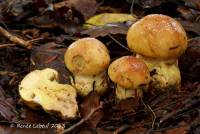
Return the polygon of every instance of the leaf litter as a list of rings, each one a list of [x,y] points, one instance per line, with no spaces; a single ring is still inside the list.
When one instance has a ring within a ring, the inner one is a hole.
[[[8,31],[12,37],[16,37],[32,43],[32,49],[27,49],[21,46],[17,46],[18,43],[5,36],[0,36],[0,60],[0,93],[1,105],[0,116],[1,118],[0,133],[10,134],[25,133],[56,133],[56,129],[33,129],[27,130],[12,128],[9,127],[10,124],[15,123],[65,123],[65,130],[70,130],[70,133],[91,134],[95,133],[102,134],[142,134],[146,133],[157,134],[182,134],[187,133],[198,134],[200,126],[200,104],[199,100],[200,94],[199,67],[200,45],[199,36],[200,32],[199,27],[199,9],[200,2],[192,0],[176,2],[168,0],[164,1],[147,1],[141,0],[136,2],[127,0],[122,2],[118,0],[101,1],[91,0],[76,1],[68,0],[59,1],[37,0],[33,0],[25,1],[21,0],[13,1],[6,0],[0,1],[1,17],[1,27]],[[106,44],[109,49],[112,60],[116,58],[130,53],[120,45],[126,46],[125,36],[128,28],[134,21],[117,22],[113,20],[100,26],[96,26],[86,29],[83,26],[89,18],[98,14],[108,11],[115,13],[123,13],[130,14],[131,6],[133,10],[131,13],[139,14],[138,18],[150,13],[165,13],[177,19],[183,26],[186,30],[189,38],[189,46],[186,52],[179,60],[182,78],[182,91],[169,90],[169,92],[153,94],[146,94],[143,100],[130,99],[120,102],[115,99],[112,84],[109,85],[109,90],[104,96],[100,97],[96,93],[92,93],[84,99],[79,97],[80,117],[73,121],[63,121],[49,115],[41,111],[35,111],[28,108],[21,104],[17,90],[19,82],[26,74],[32,70],[46,67],[50,67],[58,70],[60,74],[60,78],[63,83],[69,83],[70,72],[66,68],[63,63],[63,55],[68,46],[75,40],[86,36],[95,37],[99,39]],[[166,7],[175,8],[171,11],[176,11],[176,13],[166,12]]]

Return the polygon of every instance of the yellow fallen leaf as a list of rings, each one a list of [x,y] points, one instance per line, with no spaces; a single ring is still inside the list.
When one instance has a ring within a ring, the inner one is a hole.
[[[137,17],[130,14],[114,13],[103,13],[92,17],[85,22],[84,27],[88,27],[87,28],[94,26],[100,26],[110,23],[118,23],[128,21],[134,21],[138,18]]]

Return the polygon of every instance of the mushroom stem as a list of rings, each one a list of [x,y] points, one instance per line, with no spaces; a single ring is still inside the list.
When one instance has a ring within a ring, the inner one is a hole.
[[[135,90],[131,89],[128,89],[123,87],[119,85],[117,85],[116,89],[115,93],[116,91],[116,98],[120,100],[126,99],[129,98],[138,98],[143,96],[143,92],[142,89],[138,88],[134,89]]]
[[[164,90],[168,88],[169,87],[175,87],[176,89],[180,89],[181,85],[181,78],[180,71],[178,67],[178,61],[177,59],[163,60],[159,60],[154,58],[150,58],[137,54],[136,57],[144,61],[144,62],[147,66],[149,68],[151,79],[150,86],[155,89],[160,90]]]
[[[74,81],[71,80],[72,85],[76,87],[77,93],[82,96],[87,96],[91,91],[95,91],[100,94],[103,94],[106,90],[108,86],[107,79],[107,75],[106,71],[103,72],[97,75],[74,75]]]

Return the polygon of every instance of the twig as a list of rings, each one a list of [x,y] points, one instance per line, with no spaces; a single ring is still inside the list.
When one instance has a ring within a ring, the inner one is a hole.
[[[147,104],[144,103],[143,99],[141,99],[142,102],[145,107],[149,109],[152,113],[153,115],[152,128],[153,130],[154,128],[156,118],[156,116],[154,112],[151,107]]]
[[[136,0],[132,0],[130,11],[130,14],[133,15],[135,15],[133,13],[133,9],[135,1]]]
[[[2,44],[1,46],[0,44],[0,49],[6,48],[11,46],[15,46],[17,44]]]
[[[76,128],[81,125],[85,122],[98,110],[102,108],[102,103],[100,103],[100,105],[98,107],[91,109],[90,113],[84,118],[83,118],[78,122],[70,127],[66,129],[61,133],[59,134],[63,134],[68,133]]]
[[[6,76],[4,75],[12,76],[16,76],[18,74],[15,72],[5,71],[1,71],[0,69],[0,76]]]
[[[126,131],[131,128],[129,125],[122,125],[122,126],[118,128],[118,129],[113,132],[113,134],[118,134]]]
[[[186,100],[187,103],[185,103],[183,102],[184,106],[185,105],[182,109],[175,110],[167,114],[163,117],[160,119],[159,126],[161,124],[168,119],[174,116],[180,116],[182,114],[187,113],[185,112],[190,111],[191,107],[195,105],[199,104],[200,100],[198,97],[196,100],[192,100],[192,97],[191,100]],[[195,107],[198,109],[199,107],[200,106]],[[191,110],[196,110],[194,108]]]
[[[122,44],[111,35],[108,35],[110,38],[123,48],[129,51],[131,51],[129,49]]]
[[[40,38],[33,39],[28,42],[32,42],[31,43],[35,42],[46,39],[43,37],[38,37]]]
[[[188,127],[185,125],[179,125],[175,126],[171,126],[167,127],[154,130],[150,130],[149,132],[150,134],[154,132],[163,132],[169,130],[175,129],[175,128]]]
[[[24,47],[30,49],[32,45],[31,44],[29,41],[26,41],[18,37],[13,35],[6,30],[0,26],[0,34],[4,36],[14,43]]]

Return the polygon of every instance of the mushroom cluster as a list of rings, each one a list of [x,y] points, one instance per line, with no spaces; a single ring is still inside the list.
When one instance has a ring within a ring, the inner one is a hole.
[[[172,86],[176,88],[180,88],[181,80],[180,72],[178,66],[178,57],[183,54],[187,47],[187,37],[186,33],[181,25],[177,21],[170,17],[165,15],[157,14],[152,14],[146,16],[132,25],[129,29],[127,35],[127,43],[131,51],[133,51],[137,53],[136,57],[143,60],[147,65],[150,71],[151,75],[151,86],[155,89],[161,89],[163,90],[167,88]]]
[[[64,61],[67,68],[73,75],[71,78],[71,85],[58,83],[58,73],[56,70],[48,68],[41,70],[35,70],[29,73],[21,82],[19,86],[19,93],[22,99],[28,106],[34,109],[41,107],[48,113],[55,113],[64,119],[71,119],[76,117],[78,112],[78,106],[76,100],[76,95],[87,96],[91,91],[95,91],[101,95],[105,92],[108,87],[108,77],[116,84],[116,97],[120,100],[132,97],[136,98],[143,96],[143,91],[147,90],[149,86],[155,89],[163,90],[169,87],[173,86],[178,89],[180,88],[181,80],[180,72],[178,66],[178,57],[183,54],[187,47],[187,37],[186,33],[180,24],[172,18],[161,14],[153,14],[146,16],[132,25],[129,29],[127,35],[127,43],[131,51],[133,51],[137,53],[136,57],[132,56],[124,56],[115,60],[110,65],[110,58],[108,50],[102,42],[94,38],[83,38],[76,41],[71,44],[66,51],[64,57]],[[108,71],[108,76],[107,75],[107,69]]]

